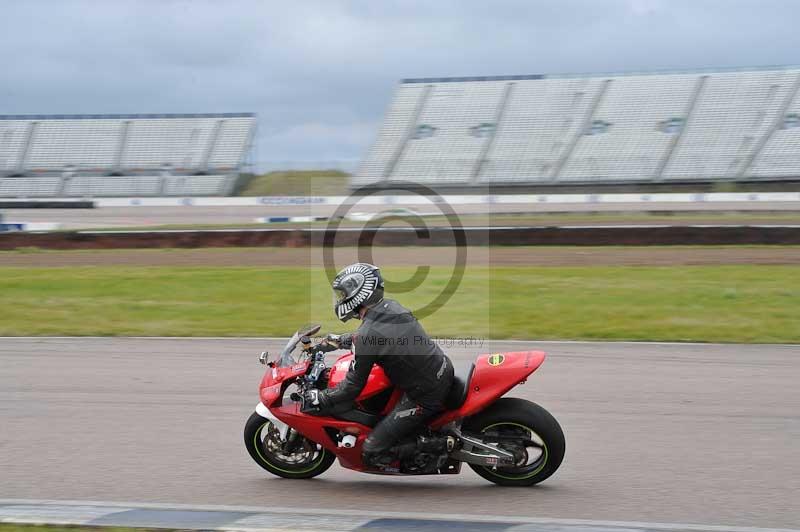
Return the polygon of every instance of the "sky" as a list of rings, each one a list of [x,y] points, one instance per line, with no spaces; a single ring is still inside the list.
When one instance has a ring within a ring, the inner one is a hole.
[[[23,114],[256,112],[259,125],[252,158],[262,167],[351,165],[363,156],[375,136],[395,86],[400,78],[653,70],[798,64],[800,2],[793,0],[425,0],[317,0],[137,0],[0,0],[0,114]]]

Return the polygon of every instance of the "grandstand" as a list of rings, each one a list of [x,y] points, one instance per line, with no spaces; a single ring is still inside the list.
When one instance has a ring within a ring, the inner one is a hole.
[[[609,75],[546,75],[407,79],[400,82],[376,140],[358,170],[351,185],[381,187],[400,181],[447,187],[472,188],[492,186],[641,185],[674,186],[728,182],[800,181],[800,67],[773,67],[769,68]]]
[[[227,113],[223,114],[99,115],[44,115],[0,116],[0,197],[214,195],[223,195],[230,192],[243,166],[255,126],[255,115],[248,113]]]

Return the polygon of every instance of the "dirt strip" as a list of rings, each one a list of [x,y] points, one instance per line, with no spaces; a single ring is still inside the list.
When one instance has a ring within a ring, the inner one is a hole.
[[[467,248],[467,263],[476,266],[524,266],[648,265],[652,266],[746,264],[800,265],[800,247],[764,247],[575,247],[471,247]],[[323,251],[319,248],[211,248],[202,249],[128,250],[0,252],[0,266],[29,267],[101,266],[280,266],[319,266],[323,264]],[[337,266],[358,260],[371,260],[379,264],[398,266],[452,266],[456,260],[456,248],[437,248],[423,247],[403,248],[389,247],[385,248],[373,248],[370,258],[362,248],[360,256],[358,248],[338,248],[334,255]]]
[[[595,246],[600,245],[623,246],[698,245],[800,245],[800,225],[700,226],[696,225],[674,226],[631,225],[627,226],[495,227],[444,227],[414,228],[376,227],[329,230],[317,229],[299,230],[295,229],[154,231],[13,233],[0,234],[0,249],[9,250],[25,247],[63,250],[234,247],[275,247],[358,246],[362,247],[383,246],[420,246],[447,247],[456,245],[529,246]]]

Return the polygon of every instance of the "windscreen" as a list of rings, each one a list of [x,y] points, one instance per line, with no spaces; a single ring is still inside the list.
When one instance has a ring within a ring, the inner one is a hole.
[[[285,367],[290,366],[295,364],[296,362],[292,354],[296,347],[300,339],[299,332],[295,332],[293,336],[291,337],[281,353],[279,358],[277,362],[277,367]]]

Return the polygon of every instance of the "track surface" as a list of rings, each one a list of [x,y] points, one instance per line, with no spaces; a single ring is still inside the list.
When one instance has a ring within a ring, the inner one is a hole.
[[[9,220],[32,222],[61,223],[63,229],[74,229],[149,226],[183,224],[251,224],[259,217],[278,216],[329,216],[335,213],[336,205],[265,205],[261,206],[211,207],[205,206],[157,207],[111,207],[92,209],[17,209],[5,211]],[[460,215],[471,214],[528,213],[532,214],[554,212],[613,212],[694,211],[701,213],[713,211],[750,211],[755,219],[760,211],[776,211],[797,212],[798,202],[733,203],[717,202],[683,203],[655,203],[534,204],[494,204],[452,205],[453,209]],[[388,205],[359,205],[353,208],[353,212],[380,212],[396,206]],[[436,208],[429,204],[413,207],[422,212],[437,212]]]
[[[351,473],[337,466],[313,481],[289,481],[270,477],[250,461],[241,441],[242,425],[255,406],[261,371],[255,355],[265,347],[276,351],[282,342],[248,339],[0,339],[0,349],[0,497],[279,506],[430,512],[783,527],[800,527],[800,461],[797,453],[800,436],[800,348],[793,346],[694,345],[490,342],[480,347],[447,349],[452,358],[465,363],[477,353],[540,347],[550,353],[544,366],[512,395],[539,401],[559,419],[567,437],[567,455],[560,472],[540,486],[530,489],[505,489],[492,486],[466,468],[459,477],[385,478]]]

